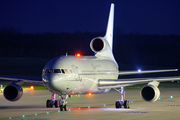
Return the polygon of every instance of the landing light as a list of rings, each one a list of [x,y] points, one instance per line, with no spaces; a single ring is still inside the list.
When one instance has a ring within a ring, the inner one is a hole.
[[[141,69],[138,69],[138,72],[141,72]]]

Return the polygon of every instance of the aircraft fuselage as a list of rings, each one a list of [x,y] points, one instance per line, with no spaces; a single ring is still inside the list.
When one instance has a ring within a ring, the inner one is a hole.
[[[118,67],[116,63],[112,60],[107,58],[98,58],[94,56],[83,56],[79,57],[73,56],[61,56],[53,59],[47,63],[43,70],[42,77],[43,82],[46,87],[52,92],[56,93],[57,94],[66,94],[70,95],[77,94],[85,94],[90,92],[93,93],[102,93],[110,91],[110,89],[99,89],[98,86],[98,79],[117,79],[118,75],[117,76],[118,71]]]

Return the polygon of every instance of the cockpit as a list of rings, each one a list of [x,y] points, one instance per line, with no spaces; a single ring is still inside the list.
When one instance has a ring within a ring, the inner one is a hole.
[[[45,74],[55,73],[62,74],[68,74],[68,73],[67,69],[46,69],[45,72]]]

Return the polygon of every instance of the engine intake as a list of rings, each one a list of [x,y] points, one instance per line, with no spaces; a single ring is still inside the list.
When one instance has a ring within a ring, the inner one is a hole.
[[[93,42],[91,43],[94,51],[98,52],[102,50],[104,47],[104,41],[103,43],[102,39],[97,38],[91,41]]]
[[[20,99],[22,97],[23,93],[23,89],[21,88],[22,87],[16,84],[10,84],[6,86],[4,90],[4,96],[7,100],[12,101],[16,101]]]
[[[91,41],[90,46],[93,52],[94,51],[96,53],[106,49],[107,49],[111,48],[109,46],[109,44],[104,38],[100,37],[96,37],[98,38],[95,38]]]
[[[158,99],[160,95],[160,91],[159,90],[156,86],[150,85],[146,86],[144,86],[141,90],[140,94],[143,99],[148,102],[154,102]]]

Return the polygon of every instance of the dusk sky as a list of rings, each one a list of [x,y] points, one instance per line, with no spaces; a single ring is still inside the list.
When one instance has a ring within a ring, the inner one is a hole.
[[[93,32],[98,32],[106,30],[107,21],[111,2],[115,3],[115,20],[114,27],[118,28],[126,33],[135,33],[139,32],[143,34],[153,34],[166,35],[173,34],[180,35],[180,0],[78,0],[74,1],[70,0],[0,0],[0,27],[8,27],[12,26],[17,29],[20,29],[22,33],[36,33],[51,32],[55,33],[62,32],[74,32],[77,30],[84,32],[86,31]]]

